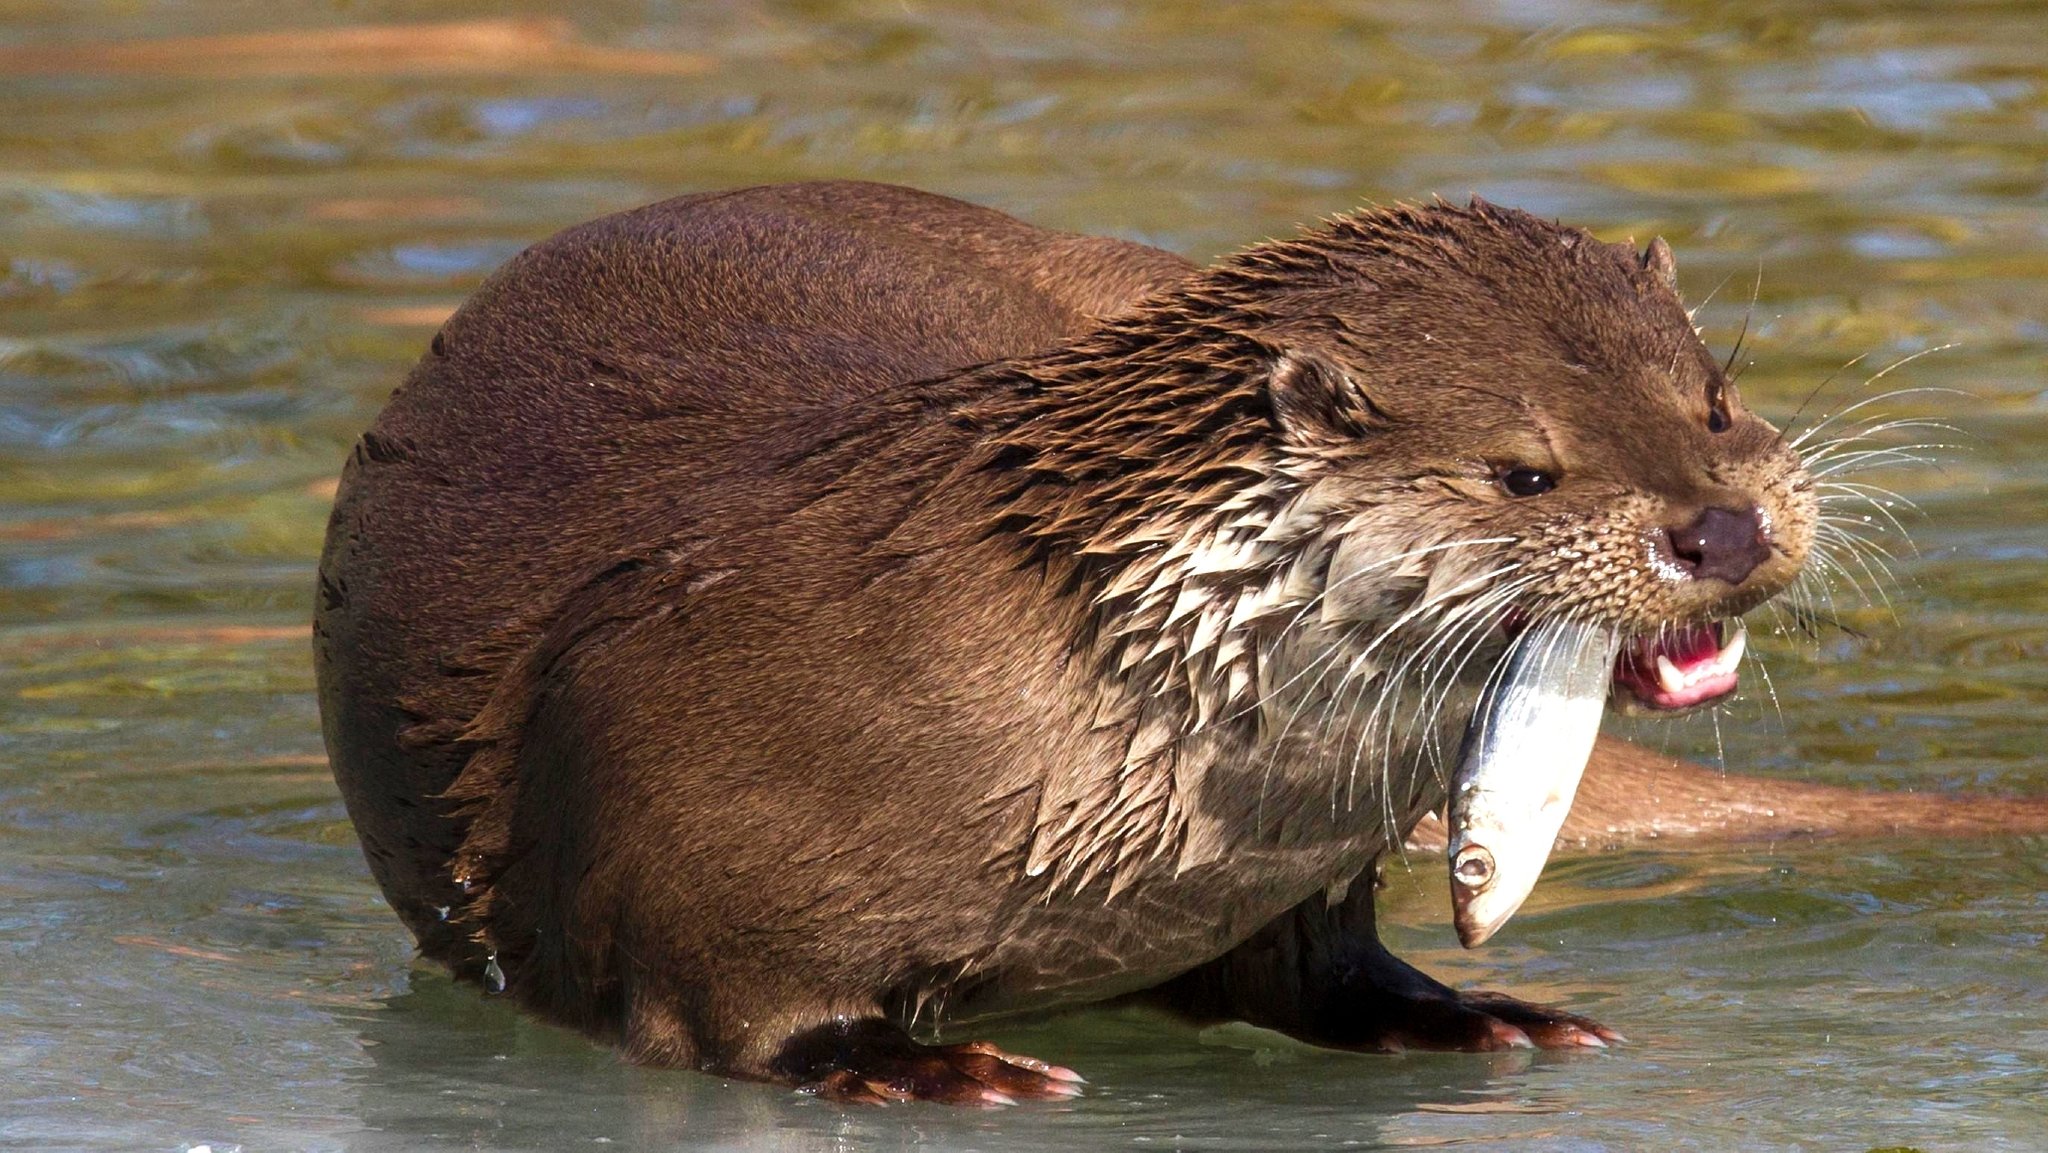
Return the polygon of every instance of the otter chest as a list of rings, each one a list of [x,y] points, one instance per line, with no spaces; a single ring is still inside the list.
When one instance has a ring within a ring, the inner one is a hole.
[[[1057,858],[1036,874],[1014,879],[1013,902],[980,957],[959,968],[937,999],[950,1019],[1089,1001],[1146,988],[1222,954],[1317,891],[1341,892],[1351,883],[1370,883],[1367,870],[1398,834],[1443,799],[1434,772],[1374,773],[1370,788],[1349,799],[1331,790],[1327,774],[1261,773],[1263,789],[1246,772],[1207,772],[1186,778],[1181,822],[1170,845],[1140,842],[1147,855],[1090,869]]]

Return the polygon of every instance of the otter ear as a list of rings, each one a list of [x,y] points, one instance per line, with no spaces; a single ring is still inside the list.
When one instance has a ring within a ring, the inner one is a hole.
[[[1268,386],[1275,417],[1282,429],[1298,439],[1307,440],[1359,436],[1386,418],[1340,364],[1318,352],[1294,349],[1281,352],[1271,365]]]
[[[1676,294],[1678,288],[1675,258],[1671,246],[1660,236],[1653,239],[1640,258],[1640,267],[1655,274]]]

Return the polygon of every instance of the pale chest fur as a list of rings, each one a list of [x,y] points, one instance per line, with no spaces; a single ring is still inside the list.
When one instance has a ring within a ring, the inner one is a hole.
[[[1021,860],[1005,853],[996,881],[1013,895],[983,946],[912,1000],[934,1018],[1093,999],[1155,983],[1223,952],[1316,891],[1341,891],[1444,796],[1437,761],[1459,722],[1459,708],[1386,689],[1403,679],[1394,651],[1379,647],[1384,626],[1428,593],[1426,560],[1435,542],[1359,515],[1333,521],[1324,493],[1275,482],[1177,529],[1154,525],[1158,537],[1093,594],[1101,625],[1093,652],[1075,655],[1041,697],[1073,730],[1033,772]],[[1342,548],[1366,552],[1372,577],[1333,602],[1324,588],[1333,553]],[[1370,619],[1331,619],[1337,603]]]
[[[1370,863],[1425,812],[1443,803],[1437,774],[1407,761],[1422,756],[1418,748],[1339,748],[1309,731],[1277,741],[1258,739],[1255,726],[1218,727],[1175,739],[1155,716],[1134,725],[1122,766],[1054,776],[1042,792],[1022,875],[1007,878],[1020,897],[978,954],[949,969],[913,998],[911,1009],[926,1025],[1005,1011],[1095,1000],[1152,985],[1224,952],[1317,890],[1340,894],[1352,883],[1367,883]],[[1396,764],[1367,763],[1371,756],[1393,756]]]

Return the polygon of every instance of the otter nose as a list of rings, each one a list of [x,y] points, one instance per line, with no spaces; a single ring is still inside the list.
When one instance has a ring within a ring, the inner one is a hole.
[[[1710,506],[1685,527],[1666,530],[1673,559],[1696,579],[1716,578],[1733,585],[1739,584],[1770,555],[1770,548],[1759,517],[1754,509],[1736,511]]]

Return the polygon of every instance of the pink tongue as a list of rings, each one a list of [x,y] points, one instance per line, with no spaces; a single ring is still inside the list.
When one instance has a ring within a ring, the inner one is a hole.
[[[1663,654],[1670,659],[1683,671],[1710,662],[1722,651],[1718,626],[1694,626],[1670,639],[1663,648]]]

